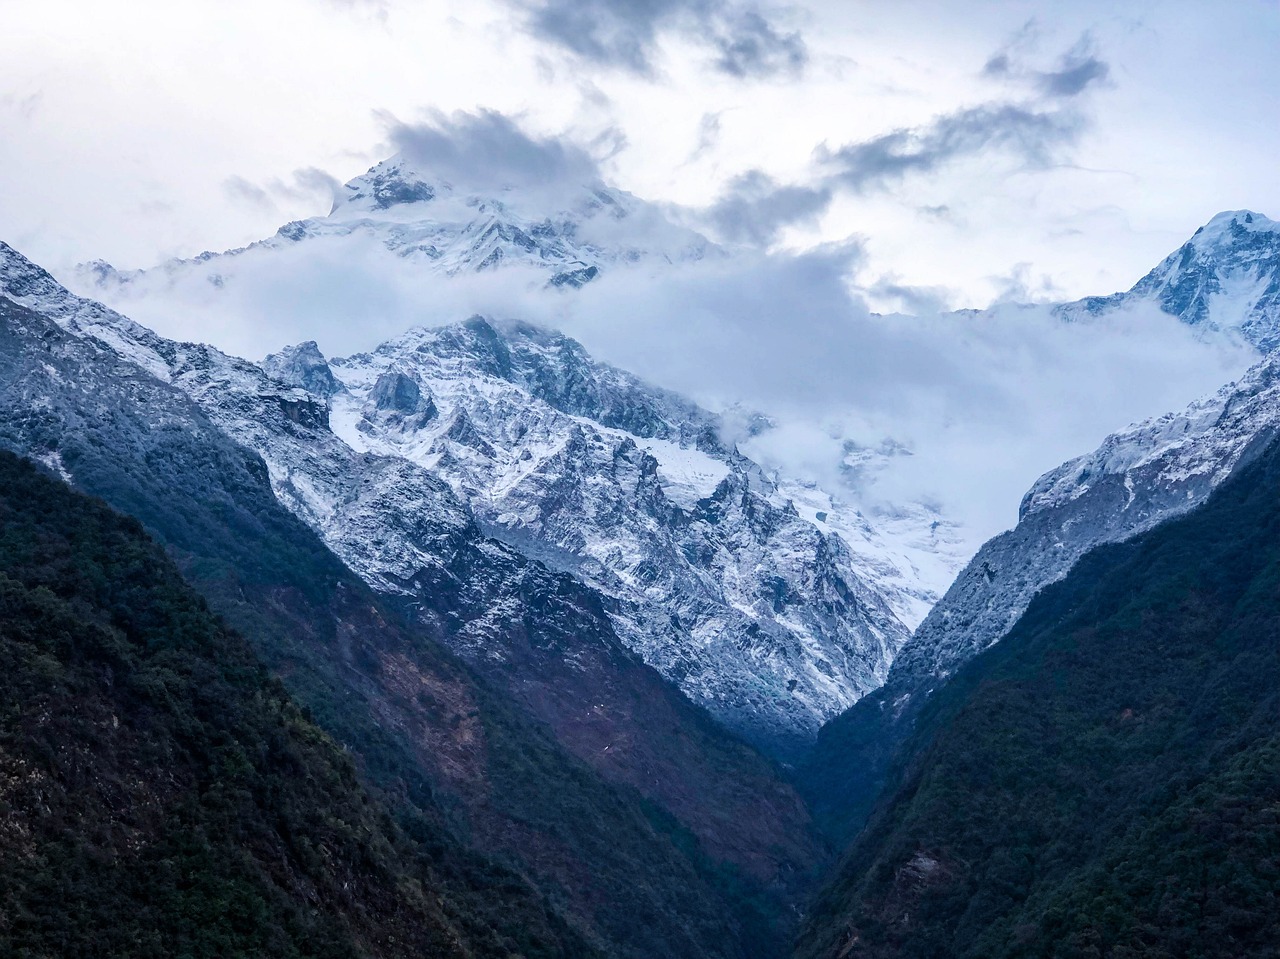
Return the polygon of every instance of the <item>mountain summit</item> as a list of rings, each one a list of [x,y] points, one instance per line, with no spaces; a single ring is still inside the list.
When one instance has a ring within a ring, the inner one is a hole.
[[[306,242],[327,241],[355,256],[370,243],[433,274],[450,277],[514,266],[532,272],[536,283],[555,288],[578,288],[594,279],[605,268],[654,260],[664,263],[697,261],[717,248],[703,236],[673,223],[655,206],[597,181],[570,190],[544,189],[529,185],[477,188],[443,179],[399,154],[381,162],[346,183],[329,214],[286,223],[273,236],[238,249],[171,260],[147,270],[121,271],[99,260],[81,267],[79,280],[95,292],[131,296],[193,281],[219,288],[235,283],[237,272],[278,251]]]
[[[1220,212],[1125,293],[1088,298],[1060,308],[1068,317],[1082,313],[1096,315],[1142,303],[1149,303],[1189,324],[1208,332],[1232,332],[1265,353],[1280,344],[1280,224],[1258,213],[1243,210]]]

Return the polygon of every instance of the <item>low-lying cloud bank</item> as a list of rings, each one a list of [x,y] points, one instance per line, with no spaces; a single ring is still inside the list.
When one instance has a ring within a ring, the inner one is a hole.
[[[113,304],[168,336],[205,339],[233,352],[257,357],[286,343],[315,338],[330,356],[365,350],[411,326],[451,323],[474,313],[520,318],[558,328],[581,340],[595,355],[719,409],[735,403],[769,415],[778,425],[761,436],[733,436],[768,465],[839,491],[867,511],[905,502],[926,502],[963,525],[973,546],[1014,522],[1020,496],[1041,472],[1096,445],[1105,434],[1138,419],[1179,407],[1240,374],[1254,356],[1247,348],[1197,339],[1192,330],[1159,311],[1121,313],[1085,324],[1063,322],[1046,306],[999,305],[987,311],[909,317],[871,315],[851,281],[862,255],[856,242],[796,254],[745,251],[681,265],[650,263],[609,269],[580,291],[547,290],[545,273],[515,268],[442,278],[388,252],[374,238],[354,236],[312,239],[258,255],[251,253],[220,262],[221,287],[196,273],[163,290]]]

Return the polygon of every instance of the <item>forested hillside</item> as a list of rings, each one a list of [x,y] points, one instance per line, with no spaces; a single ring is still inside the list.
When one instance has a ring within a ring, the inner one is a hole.
[[[407,835],[361,786],[351,761],[268,674],[243,640],[224,626],[137,522],[69,489],[13,455],[0,452],[0,906],[0,952],[13,956],[354,956],[591,955],[497,867],[486,888],[450,870],[431,841]],[[511,909],[494,909],[486,901],[500,890]]]
[[[1280,508],[1280,449],[1273,444],[1197,511],[1126,543],[1091,552],[1065,580],[1043,591],[1006,639],[970,663],[932,697],[894,768],[884,799],[809,917],[798,953],[801,957],[1227,957],[1280,955]]]

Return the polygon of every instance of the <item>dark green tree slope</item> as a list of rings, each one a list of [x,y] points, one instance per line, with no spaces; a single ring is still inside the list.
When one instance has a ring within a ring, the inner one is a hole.
[[[530,945],[502,936],[455,900],[424,854],[361,787],[349,758],[291,700],[238,636],[225,629],[138,523],[71,489],[9,453],[0,452],[0,954],[8,956],[303,957],[511,955]]]
[[[1133,959],[1280,956],[1280,450],[1274,444],[1231,479],[1202,509],[1124,544],[1100,549],[1085,557],[1067,578],[1043,591],[1007,638],[972,662],[931,698],[898,761],[885,797],[812,910],[797,953],[804,957],[1028,957]]]

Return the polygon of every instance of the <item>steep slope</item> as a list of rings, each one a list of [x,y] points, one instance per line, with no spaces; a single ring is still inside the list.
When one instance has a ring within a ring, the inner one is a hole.
[[[907,631],[899,617],[920,605],[899,567],[877,555],[875,530],[861,521],[858,554],[813,515],[803,517],[773,479],[718,440],[718,419],[696,405],[591,359],[575,341],[522,324],[473,320],[434,331],[414,330],[366,354],[327,364],[313,343],[269,357],[263,367],[273,378],[212,350],[171,343],[93,302],[73,297],[50,279],[15,284],[15,294],[73,328],[107,342],[192,395],[219,426],[267,460],[278,495],[367,581],[382,591],[410,595],[414,564],[437,566],[474,515],[481,529],[534,561],[579,578],[606,597],[613,627],[626,645],[734,731],[781,757],[791,758],[808,746],[821,723],[880,684]],[[435,530],[410,543],[419,528],[405,521],[426,511]]]
[[[1244,210],[1220,212],[1127,292],[1104,297],[1092,297],[1057,308],[1065,318],[1100,314],[1149,303],[1208,334],[1223,332],[1237,335],[1265,353],[1280,345],[1280,225],[1261,214]]]
[[[299,710],[237,635],[228,632],[139,525],[0,450],[0,768],[0,948],[7,956],[104,955],[441,956],[508,955],[521,935],[525,948],[557,954],[587,953],[581,943],[564,953],[553,941],[537,941],[538,930],[473,928],[480,919],[432,871],[428,857],[361,788],[349,758]]]
[[[720,443],[717,418],[680,397],[654,389],[623,372],[596,362],[568,337],[522,324],[475,319],[441,329],[411,331],[369,353],[332,362],[331,370],[343,388],[330,396],[332,428],[354,449],[410,461],[446,481],[486,531],[529,556],[582,579],[608,599],[613,626],[625,643],[726,725],[764,747],[788,756],[807,744],[821,723],[879,684],[906,632],[876,580],[840,539],[804,517],[755,464]],[[374,583],[400,562],[400,552],[391,541],[380,557],[369,553],[340,516],[315,523],[326,540]],[[268,368],[303,365],[291,383],[303,386],[315,350],[269,358]]]
[[[716,249],[703,236],[671,224],[654,208],[631,195],[598,183],[584,183],[574,196],[553,199],[529,190],[501,189],[479,192],[462,183],[455,186],[399,155],[383,161],[345,185],[330,214],[283,225],[275,235],[244,248],[167,262],[149,270],[121,272],[100,261],[81,267],[81,277],[99,297],[129,299],[176,284],[219,289],[235,284],[238,271],[296,244],[330,244],[352,252],[372,246],[441,278],[513,267],[522,268],[548,287],[579,288],[610,267],[654,261],[661,262],[697,261]]]
[[[825,727],[803,775],[804,788],[816,812],[838,839],[849,840],[874,802],[892,749],[909,731],[930,692],[973,657],[1003,637],[1042,588],[1066,575],[1084,553],[1101,544],[1120,541],[1152,528],[1199,505],[1229,476],[1275,436],[1280,420],[1280,360],[1271,355],[1251,368],[1239,381],[1179,412],[1164,415],[1111,435],[1096,451],[1068,462],[1041,477],[1023,499],[1017,526],[985,543],[898,654],[884,686]]]
[[[552,898],[572,923],[612,954],[751,954],[771,941],[770,921],[784,921],[783,904],[810,869],[815,852],[800,804],[765,762],[715,728],[618,644],[604,619],[561,590],[564,580],[475,535],[445,485],[405,477],[388,464],[346,451],[321,478],[333,488],[378,497],[377,478],[393,491],[411,480],[424,498],[420,515],[406,518],[407,535],[458,534],[458,555],[433,552],[441,592],[425,596],[415,614],[439,632],[406,627],[406,613],[369,593],[276,498],[263,460],[231,442],[184,392],[121,357],[119,349],[199,395],[245,403],[239,422],[296,442],[279,448],[311,456],[325,411],[300,391],[270,383],[261,369],[201,347],[169,343],[88,302],[69,298],[48,276],[9,251],[8,287],[47,309],[76,336],[40,316],[4,302],[0,347],[0,442],[50,461],[76,483],[142,518],[169,546],[216,609],[253,639],[262,656],[320,721],[359,756],[364,772],[423,820],[516,867]],[[591,749],[589,736],[552,738],[520,713],[540,690],[558,690],[556,677],[522,672],[520,659],[486,673],[496,681],[524,679],[530,694],[514,703],[477,682],[429,636],[454,637],[470,617],[451,594],[465,587],[487,619],[484,651],[517,650],[541,663],[565,661],[564,641],[576,642],[578,654],[602,664],[641,709],[602,686],[606,699],[554,702],[612,745],[614,728],[637,732],[643,748]],[[563,744],[619,785],[611,788],[562,750]],[[445,852],[469,870],[467,854],[445,842]],[[651,805],[628,788],[641,782],[660,805]],[[643,764],[666,743],[662,767]],[[640,913],[618,908],[622,900],[644,902]],[[737,868],[743,876],[736,886],[723,877]]]
[[[1271,444],[1197,509],[1123,544],[1099,547],[1035,599],[1007,637],[962,668],[933,695],[895,766],[891,791],[811,913],[798,955],[827,956],[1273,956],[1280,953],[1280,837],[1275,822],[1280,793],[1280,646],[1280,447]]]

